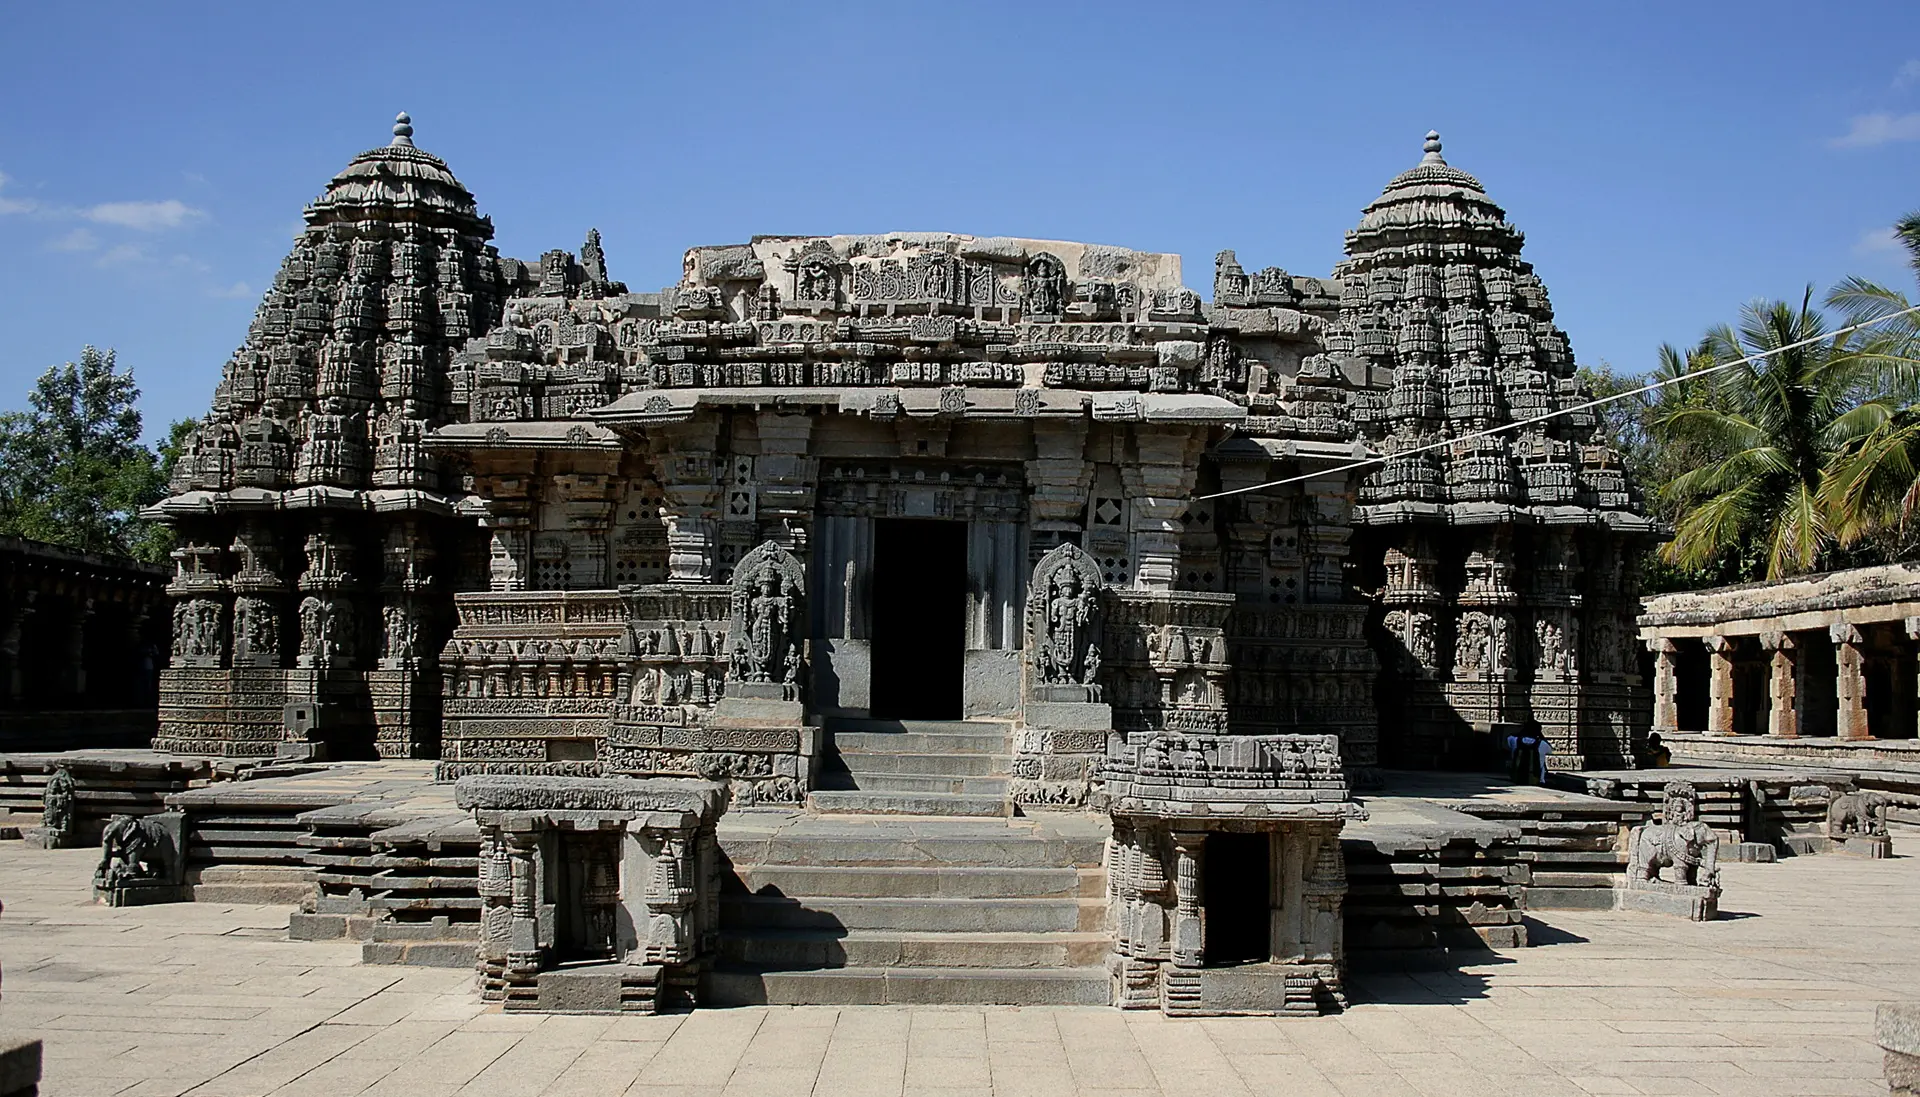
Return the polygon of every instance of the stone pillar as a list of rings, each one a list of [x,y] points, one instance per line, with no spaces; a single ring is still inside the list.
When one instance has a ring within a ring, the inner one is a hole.
[[[25,675],[21,660],[24,633],[27,623],[35,611],[36,590],[18,591],[18,600],[8,621],[4,633],[0,633],[0,654],[6,659],[6,700],[10,705],[18,706],[24,698]]]
[[[1734,731],[1734,682],[1732,652],[1735,642],[1732,638],[1723,636],[1709,636],[1702,638],[1710,654],[1710,672],[1707,735],[1732,735]]]
[[[1856,625],[1836,624],[1829,627],[1829,635],[1836,648],[1836,736],[1841,739],[1861,740],[1870,738],[1866,699],[1864,636]]]
[[[1132,431],[1138,460],[1122,467],[1121,478],[1130,500],[1132,549],[1134,556],[1134,588],[1139,589],[1168,590],[1174,586],[1180,572],[1180,540],[1184,525],[1183,517],[1197,472],[1200,445],[1204,442],[1204,434],[1182,428],[1177,430],[1157,429],[1142,425]]]
[[[511,831],[506,834],[511,880],[511,919],[506,967],[509,975],[527,979],[538,973],[539,966],[538,919],[538,876],[536,860],[539,834],[528,831]]]
[[[1655,656],[1655,669],[1653,687],[1653,731],[1667,736],[1679,732],[1678,690],[1676,662],[1677,646],[1671,638],[1658,637],[1648,642],[1648,646]]]
[[[1768,735],[1779,738],[1796,738],[1799,734],[1798,684],[1796,643],[1792,635],[1786,632],[1770,632],[1761,635],[1762,648],[1771,653],[1770,662]]]
[[[1201,832],[1174,832],[1172,839],[1175,851],[1175,909],[1171,957],[1175,967],[1199,968],[1204,962],[1204,926],[1201,911],[1201,874],[1203,865],[1205,833]]]
[[[1916,691],[1906,697],[1909,718],[1896,725],[1896,731],[1903,735],[1909,734],[1920,735],[1920,692],[1920,673],[1916,673]],[[1920,617],[1905,618],[1904,626],[1906,635],[1912,640],[1916,641],[1914,651],[1916,658],[1920,660]],[[1898,679],[1896,675],[1896,689],[1898,689]]]
[[[86,628],[88,620],[94,613],[94,599],[84,594],[77,594],[73,600],[64,643],[64,657],[67,668],[67,692],[78,701],[84,701],[88,687],[86,660]]]

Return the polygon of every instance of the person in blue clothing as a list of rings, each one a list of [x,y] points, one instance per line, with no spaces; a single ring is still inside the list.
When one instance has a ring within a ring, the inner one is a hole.
[[[1552,746],[1546,739],[1538,720],[1529,719],[1517,734],[1508,736],[1506,741],[1510,780],[1516,784],[1545,785],[1547,772],[1547,758]]]

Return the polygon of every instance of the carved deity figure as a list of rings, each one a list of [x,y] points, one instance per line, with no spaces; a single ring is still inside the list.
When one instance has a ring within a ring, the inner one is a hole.
[[[94,886],[104,890],[123,886],[127,883],[159,878],[163,871],[161,842],[157,841],[149,821],[125,814],[113,816],[103,833],[102,856],[94,877]]]
[[[43,791],[42,827],[48,848],[58,848],[66,846],[74,834],[76,820],[76,784],[68,768],[58,767],[51,774]]]
[[[411,660],[417,656],[417,624],[413,615],[405,605],[388,605],[383,609],[384,637],[382,657],[386,659]]]
[[[1098,596],[1100,577],[1096,562],[1079,547],[1068,543],[1051,550],[1037,565],[1029,590],[1029,650],[1033,663],[1033,679],[1036,684],[1086,686],[1096,691],[1101,661],[1101,614]],[[1174,637],[1184,649],[1185,635],[1177,632]]]
[[[1634,828],[1630,834],[1627,872],[1629,883],[1647,883],[1662,880],[1662,870],[1671,870],[1671,876],[1666,882],[1710,888],[1718,885],[1717,858],[1719,839],[1712,829],[1698,819],[1697,796],[1691,783],[1673,782],[1666,786],[1661,821]]]
[[[804,581],[800,563],[793,556],[773,542],[766,542],[743,557],[735,570],[731,600],[731,618],[727,636],[729,669],[735,681],[746,683],[776,683],[788,687],[797,687],[800,660],[801,594]]]
[[[1021,310],[1027,316],[1057,316],[1062,313],[1066,297],[1067,286],[1064,263],[1050,254],[1042,253],[1033,257],[1027,264]]]
[[[1456,668],[1462,671],[1475,671],[1492,668],[1494,639],[1491,620],[1485,613],[1473,612],[1462,616],[1456,648]]]

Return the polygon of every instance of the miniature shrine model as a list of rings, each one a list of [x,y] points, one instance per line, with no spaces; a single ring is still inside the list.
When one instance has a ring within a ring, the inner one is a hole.
[[[1651,719],[1636,633],[1635,560],[1658,536],[1591,409],[1541,418],[1589,399],[1516,228],[1430,133],[1421,159],[1367,206],[1331,278],[1215,258],[1211,302],[1184,284],[1180,257],[1090,244],[932,233],[789,237],[689,249],[678,285],[641,294],[612,279],[598,239],[527,262],[498,256],[472,196],[401,118],[391,144],[358,155],[316,201],[154,512],[176,530],[172,660],[163,675],[158,751],[269,778],[172,793],[189,849],[216,849],[189,887],[310,890],[295,935],[361,937],[369,960],[478,964],[483,993],[513,1009],[653,1009],[664,1003],[976,1001],[1105,1003],[1186,1013],[1315,1013],[1341,1007],[1349,954],[1525,943],[1523,888],[1571,843],[1608,851],[1656,802],[1574,796],[1540,860],[1512,853],[1534,833],[1488,806],[1449,829],[1384,813],[1363,841],[1351,792],[1390,771],[1489,768],[1517,735],[1542,740],[1551,771],[1630,768]],[[298,782],[320,765],[364,767],[372,792],[349,797]],[[1612,897],[1616,886],[1569,862],[1549,892]],[[1661,835],[1713,838],[1676,806]]]

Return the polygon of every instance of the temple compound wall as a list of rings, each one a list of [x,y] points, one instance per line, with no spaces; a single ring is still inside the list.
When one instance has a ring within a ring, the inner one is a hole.
[[[1518,233],[1473,177],[1446,164],[1437,140],[1369,206],[1332,278],[1247,269],[1221,252],[1209,301],[1185,286],[1179,257],[1099,245],[934,233],[785,237],[688,250],[678,285],[640,294],[610,279],[598,237],[527,263],[498,255],[470,193],[400,124],[393,144],[358,155],[314,204],[155,513],[177,528],[173,654],[162,681],[161,747],[190,755],[439,758],[442,774],[721,775],[775,803],[805,797],[822,720],[928,718],[1012,721],[1016,800],[1083,803],[1111,734],[1332,735],[1349,770],[1480,764],[1504,733],[1538,722],[1560,767],[1622,762],[1646,717],[1632,634],[1634,559],[1655,533],[1591,413],[1530,421],[1587,398]],[[1104,625],[1093,662],[1064,668],[1025,650],[1038,612],[1052,629],[1096,602]],[[743,677],[764,645],[762,610],[792,657],[775,683]],[[1035,567],[1066,544],[1094,569],[1036,592]],[[742,576],[740,563],[763,548],[792,567]]]
[[[0,751],[42,751],[87,748],[147,747],[156,729],[157,687],[167,640],[167,569],[128,558],[82,552],[49,543],[0,536]]]

